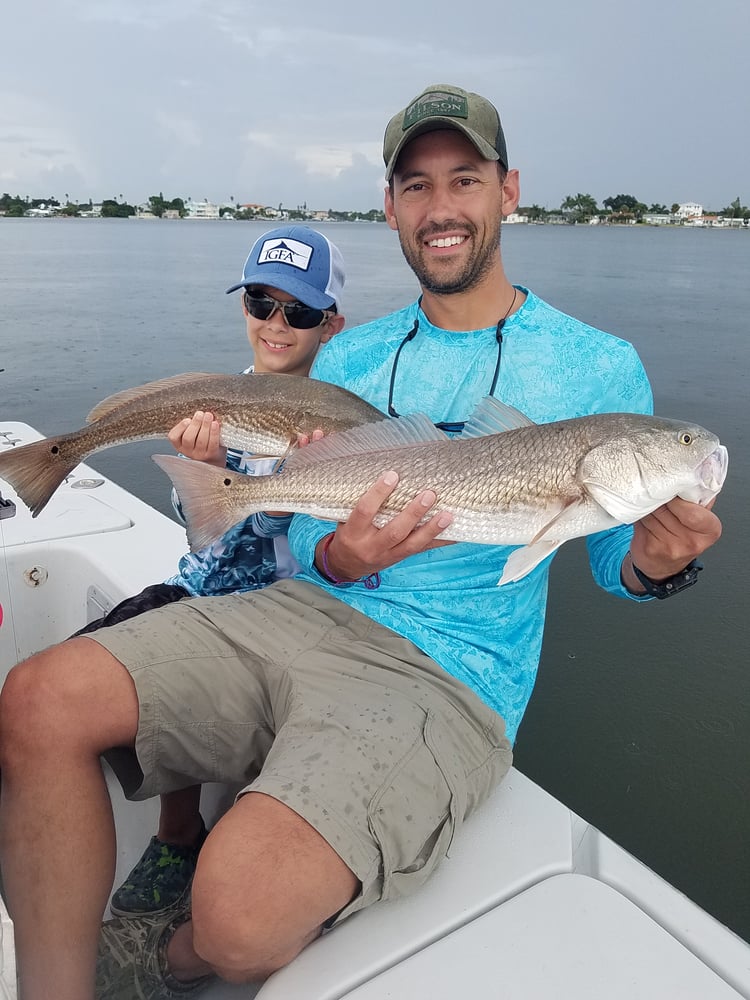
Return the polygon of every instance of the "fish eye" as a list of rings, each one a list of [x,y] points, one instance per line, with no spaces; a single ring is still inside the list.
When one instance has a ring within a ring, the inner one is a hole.
[[[232,482],[231,478],[225,477],[222,484],[228,487],[231,486]]]
[[[693,442],[693,437],[691,433],[687,431],[683,431],[679,436],[679,442],[684,445],[689,445]]]

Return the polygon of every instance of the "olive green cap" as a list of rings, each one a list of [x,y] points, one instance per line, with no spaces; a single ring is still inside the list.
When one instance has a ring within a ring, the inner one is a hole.
[[[499,161],[507,171],[508,161],[505,139],[497,109],[485,98],[452,85],[436,84],[428,87],[390,120],[385,132],[383,148],[383,156],[386,167],[386,180],[390,181],[398,158],[405,145],[420,134],[440,129],[454,129],[465,135],[485,159]]]

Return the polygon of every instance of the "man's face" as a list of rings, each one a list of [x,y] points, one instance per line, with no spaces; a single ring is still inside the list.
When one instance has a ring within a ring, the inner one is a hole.
[[[392,229],[397,230],[404,255],[425,291],[446,295],[467,291],[491,276],[500,266],[499,243],[502,216],[514,210],[517,202],[517,171],[510,171],[503,183],[496,162],[485,160],[465,137],[455,130],[440,130],[419,136],[406,146],[400,156],[393,177],[393,188],[386,190],[385,204],[386,218]]]

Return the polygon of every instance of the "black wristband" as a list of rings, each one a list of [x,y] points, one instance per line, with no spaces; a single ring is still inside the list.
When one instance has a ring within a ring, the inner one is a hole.
[[[631,567],[636,577],[645,589],[647,594],[661,600],[668,598],[694,585],[697,581],[699,572],[703,569],[703,565],[695,558],[682,570],[673,576],[658,582],[652,580],[637,567],[631,558]]]

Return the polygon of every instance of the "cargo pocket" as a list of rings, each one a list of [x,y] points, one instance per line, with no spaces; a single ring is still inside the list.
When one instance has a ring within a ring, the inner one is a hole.
[[[448,852],[456,832],[462,823],[466,805],[465,774],[458,764],[456,750],[445,728],[445,722],[429,711],[420,734],[370,802],[368,810],[368,822],[371,833],[380,848],[383,870],[381,899],[392,899],[412,893],[423,884]]]

